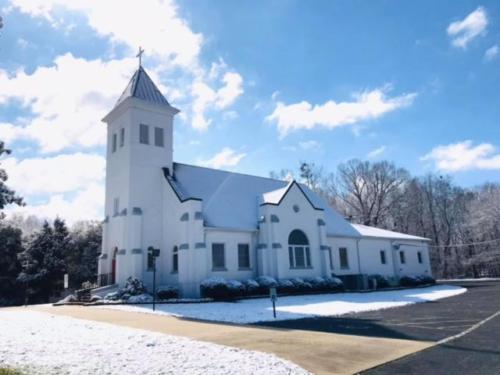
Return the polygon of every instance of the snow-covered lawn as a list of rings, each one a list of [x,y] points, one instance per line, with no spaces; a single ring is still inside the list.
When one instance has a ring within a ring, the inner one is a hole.
[[[281,359],[273,355],[196,341],[186,338],[115,326],[110,324],[86,321],[34,311],[0,310],[0,367],[9,366],[26,370],[30,374],[134,374],[308,374],[304,370],[290,362]]]
[[[441,285],[423,288],[389,291],[383,291],[367,293],[347,293],[300,296],[292,296],[279,298],[277,302],[277,320],[297,319],[318,316],[336,316],[351,313],[403,306],[409,304],[432,301],[464,293],[467,289],[457,286]],[[251,323],[274,320],[272,312],[272,306],[269,298],[261,298],[238,301],[234,303],[224,302],[181,304],[164,304],[156,305],[156,312],[152,311],[152,305],[127,305],[99,306],[95,308],[115,309],[139,312],[160,314],[214,321],[237,323]]]

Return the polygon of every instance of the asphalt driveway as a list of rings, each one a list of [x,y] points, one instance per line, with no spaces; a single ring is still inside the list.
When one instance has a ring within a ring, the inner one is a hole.
[[[272,322],[265,325],[276,327],[365,336],[436,342],[461,333],[500,310],[500,281],[498,281],[446,283],[468,287],[467,293],[437,301],[406,306],[398,308],[353,314],[339,318],[311,318],[292,321]],[[371,374],[500,374],[500,315],[468,334],[444,344],[437,345],[364,372]]]

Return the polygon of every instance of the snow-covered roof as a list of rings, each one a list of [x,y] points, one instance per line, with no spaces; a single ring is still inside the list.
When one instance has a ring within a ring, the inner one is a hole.
[[[278,203],[289,186],[290,182],[273,179],[178,163],[174,163],[174,178],[169,180],[180,200],[193,199],[203,199],[203,212],[206,225],[212,227],[228,228],[250,230],[256,230],[258,226],[259,206],[264,199],[274,202],[278,198]],[[340,236],[360,238],[359,233],[339,214],[335,211],[319,196],[304,185],[298,184],[301,189],[313,207],[324,210],[327,234]]]
[[[169,105],[167,100],[156,86],[143,68],[139,67],[130,80],[127,86],[123,92],[115,105],[115,108],[128,97],[132,97],[144,100],[153,103],[163,105]]]
[[[411,235],[406,234],[378,228],[359,224],[351,224],[363,237],[368,237],[388,239],[408,240],[429,241],[428,238]]]

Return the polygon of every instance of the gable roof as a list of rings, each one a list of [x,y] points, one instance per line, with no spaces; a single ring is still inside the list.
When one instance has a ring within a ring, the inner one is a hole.
[[[119,98],[114,107],[115,108],[127,98],[132,97],[144,100],[153,103],[163,105],[170,105],[167,100],[160,91],[143,68],[139,67],[130,80],[127,86]]]
[[[285,187],[262,194],[261,201],[261,205],[267,205],[265,204],[275,205],[279,205],[284,198],[293,186],[296,185],[297,187],[305,197],[307,201],[311,204],[312,207],[317,210],[323,210],[323,208],[315,206],[311,201],[300,185],[295,180],[291,180]]]
[[[363,237],[367,237],[389,239],[407,240],[430,241],[428,238],[411,235],[406,234],[383,229],[364,225],[358,224],[351,224]]]
[[[270,196],[279,195],[276,191],[287,188],[288,182],[279,180],[189,165],[178,163],[173,163],[174,175],[172,187],[178,189],[177,193],[183,200],[197,198],[203,200],[203,212],[206,226],[237,229],[254,230],[258,228],[259,205],[263,196],[267,193],[275,192]],[[304,185],[296,183],[314,207],[324,210],[327,234],[340,236],[360,238],[359,233],[340,215],[328,206],[326,202]]]

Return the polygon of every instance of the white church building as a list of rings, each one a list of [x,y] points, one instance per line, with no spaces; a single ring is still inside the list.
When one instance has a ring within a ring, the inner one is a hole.
[[[116,284],[122,285],[129,276],[140,278],[148,285],[152,284],[153,258],[147,253],[150,246],[161,250],[156,262],[157,285],[176,285],[183,297],[199,296],[201,281],[212,276],[241,280],[265,275],[280,279],[295,277],[362,275],[380,274],[396,279],[404,275],[431,275],[427,239],[366,226],[351,224],[306,186],[294,181],[290,182],[173,162],[173,135],[174,117],[179,111],[166,100],[143,68],[139,67],[112,110],[103,120],[107,125],[107,159],[105,209],[102,249],[98,265],[101,285]]]

